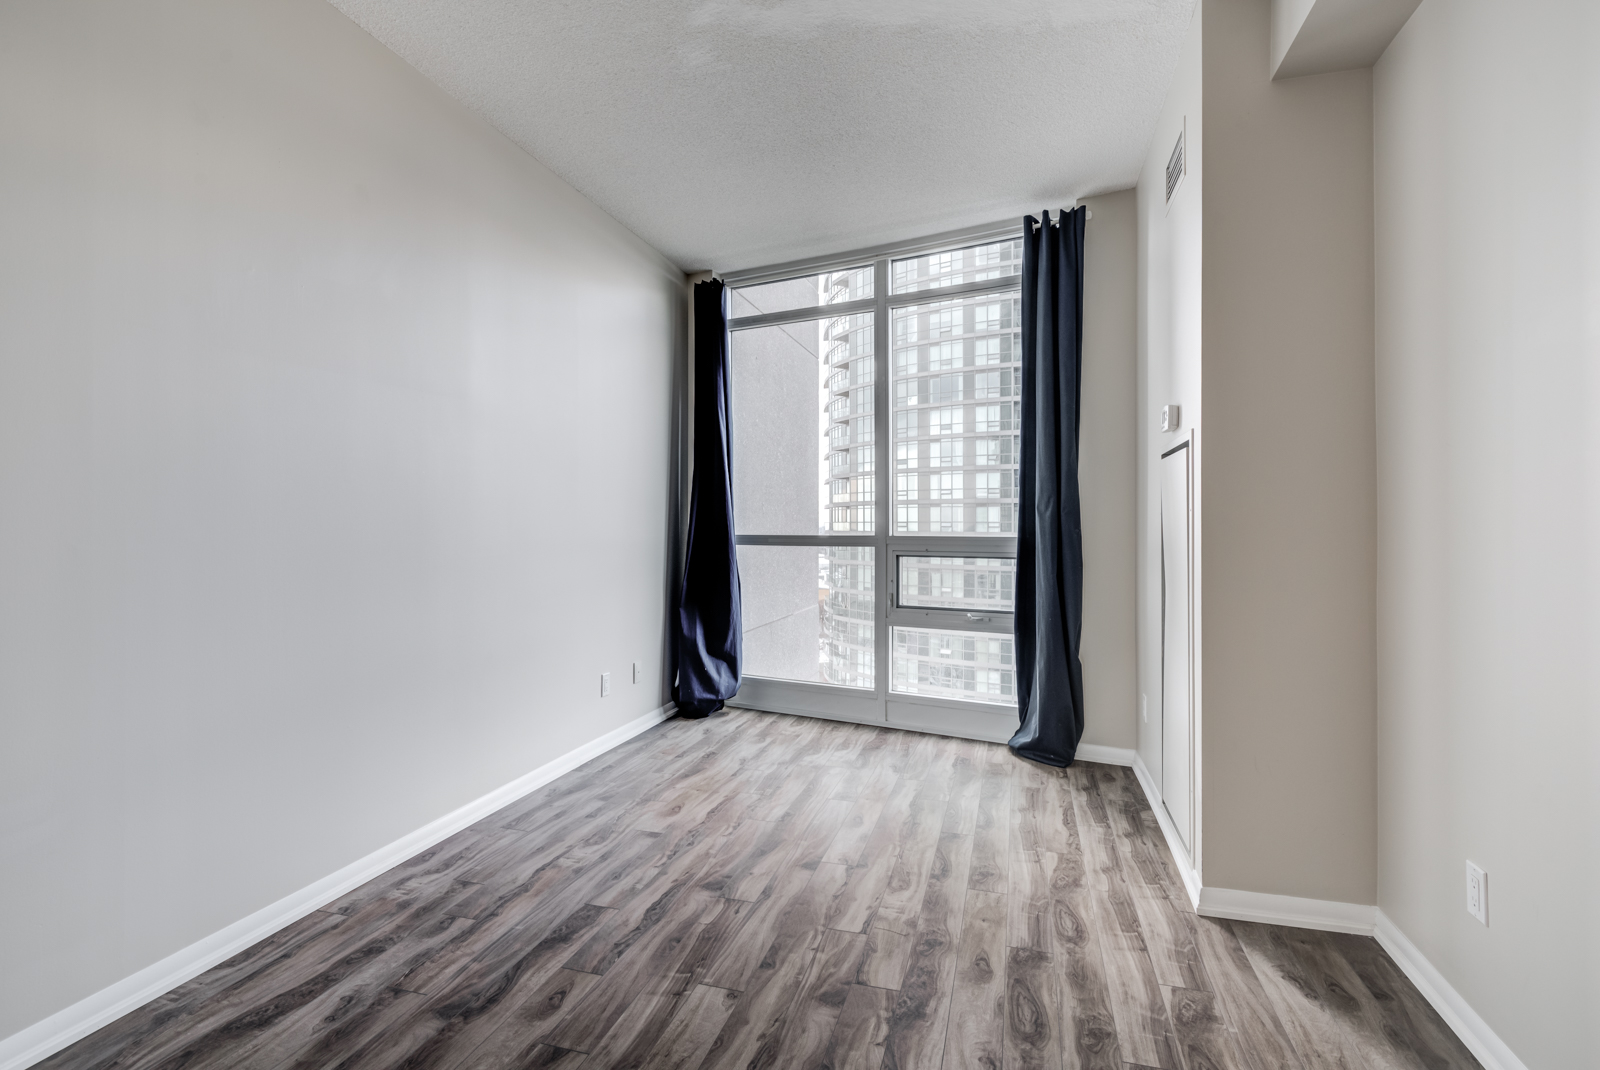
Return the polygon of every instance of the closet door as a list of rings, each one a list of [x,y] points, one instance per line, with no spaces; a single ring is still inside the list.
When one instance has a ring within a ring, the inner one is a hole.
[[[1161,786],[1164,803],[1186,847],[1193,849],[1193,749],[1190,552],[1191,508],[1190,502],[1191,452],[1186,442],[1163,455],[1161,463],[1161,504],[1163,637],[1162,650],[1162,761]]]

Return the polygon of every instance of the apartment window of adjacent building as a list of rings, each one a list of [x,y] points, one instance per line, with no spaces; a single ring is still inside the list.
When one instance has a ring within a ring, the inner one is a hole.
[[[955,711],[1014,706],[1016,691],[1011,619],[1015,545],[1020,366],[1020,236],[1002,231],[938,247],[914,247],[797,272],[749,272],[730,277],[733,490],[743,596],[745,676],[779,708],[826,710],[831,701],[858,713],[877,704],[918,703]]]

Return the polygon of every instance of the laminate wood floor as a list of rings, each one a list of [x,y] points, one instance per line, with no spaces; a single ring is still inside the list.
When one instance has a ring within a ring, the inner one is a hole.
[[[434,1068],[438,1070],[696,1068],[1114,1070],[1344,1070],[1478,1067],[1476,1062],[1372,939],[1196,917],[1190,908],[1153,815],[1129,770],[1089,763],[1058,771],[1017,760],[1002,746],[787,716],[731,711],[700,721],[669,721],[524,798],[45,1061],[45,1068],[297,1070],[304,1068]]]

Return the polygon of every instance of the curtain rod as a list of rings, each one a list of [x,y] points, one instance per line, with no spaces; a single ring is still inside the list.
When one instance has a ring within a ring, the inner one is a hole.
[[[1092,210],[1085,208],[1085,220],[1092,220],[1093,217]],[[1072,209],[1068,209],[1060,210],[1060,214],[1064,214],[1076,210],[1076,206]],[[1042,224],[1043,220],[1035,224],[1035,231]],[[1046,211],[1044,216],[1048,217],[1048,212]]]
[[[918,239],[888,243],[856,250],[745,269],[716,270],[711,274],[732,286],[753,285],[861,264],[886,257],[903,258],[958,245],[1000,240],[1008,234],[1015,235],[1017,222],[1005,221],[928,235]],[[1092,213],[1086,210],[1087,217],[1092,219]]]

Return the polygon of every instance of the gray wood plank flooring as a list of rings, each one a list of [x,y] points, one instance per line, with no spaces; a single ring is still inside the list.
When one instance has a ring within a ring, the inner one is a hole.
[[[443,842],[40,1064],[51,1070],[358,1070],[503,1070],[540,1067],[591,1070],[1077,1070],[1270,1070],[1475,1068],[1479,1065],[1372,939],[1202,918],[1192,912],[1152,813],[1129,770],[1088,763],[1057,771],[1020,761],[999,745],[733,709],[701,721],[668,721]]]

